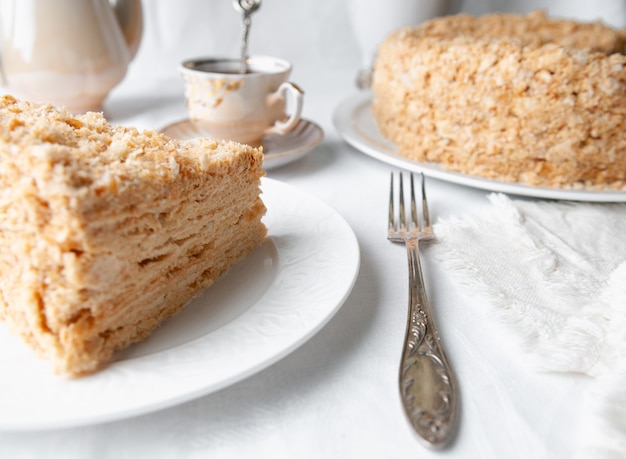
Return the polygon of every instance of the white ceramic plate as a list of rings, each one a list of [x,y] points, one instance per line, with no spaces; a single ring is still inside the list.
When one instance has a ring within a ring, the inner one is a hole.
[[[418,162],[397,155],[395,145],[382,137],[371,114],[371,93],[367,91],[353,95],[342,101],[335,111],[333,121],[338,132],[349,144],[364,153],[388,164],[411,171],[422,172],[426,175],[438,179],[458,184],[485,190],[539,198],[596,202],[626,202],[626,191],[604,191],[566,190],[532,186],[516,183],[503,182],[446,170],[437,164]]]
[[[290,163],[299,159],[308,153],[321,142],[324,136],[322,128],[311,121],[302,119],[294,129],[285,135],[271,134],[266,136],[262,139],[262,143],[264,154],[264,168],[267,170],[279,167]],[[189,119],[184,119],[163,127],[160,131],[170,137],[182,140],[189,140],[200,137],[206,136],[193,125]]]
[[[92,424],[138,415],[178,404],[215,391],[245,378],[274,363],[307,341],[334,315],[351,291],[358,272],[360,260],[358,244],[353,231],[341,216],[322,202],[281,182],[264,178],[262,188],[268,212],[264,220],[269,230],[269,238],[261,247],[216,283],[178,315],[168,321],[145,341],[119,354],[114,362],[96,374],[74,380],[52,375],[48,362],[40,361],[16,336],[11,336],[0,322],[0,430],[36,430]]]

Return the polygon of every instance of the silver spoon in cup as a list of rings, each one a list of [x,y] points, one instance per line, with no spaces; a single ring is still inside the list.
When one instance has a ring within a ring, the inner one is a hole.
[[[240,73],[247,73],[248,44],[248,39],[251,21],[251,15],[259,9],[261,5],[261,0],[233,0],[233,5],[236,11],[237,11],[243,15],[242,37],[241,46],[241,56]]]

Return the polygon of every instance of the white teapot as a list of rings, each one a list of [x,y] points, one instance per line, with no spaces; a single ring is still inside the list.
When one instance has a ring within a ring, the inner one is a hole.
[[[65,106],[72,112],[100,111],[104,100],[108,94],[125,76],[128,66],[138,49],[143,29],[143,17],[141,0],[0,0],[0,51],[2,82],[6,90],[17,97],[36,102]]]

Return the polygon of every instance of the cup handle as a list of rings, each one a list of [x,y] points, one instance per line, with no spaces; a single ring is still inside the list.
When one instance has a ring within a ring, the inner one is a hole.
[[[300,121],[304,98],[304,92],[297,84],[290,82],[283,82],[279,87],[277,91],[270,96],[270,104],[278,98],[287,100],[290,95],[293,102],[292,112],[286,121],[278,121],[271,127],[264,132],[267,134],[273,133],[283,135],[292,130]]]

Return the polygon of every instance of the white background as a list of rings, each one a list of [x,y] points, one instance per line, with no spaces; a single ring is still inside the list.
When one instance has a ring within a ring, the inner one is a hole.
[[[580,395],[586,388],[586,378],[538,373],[524,366],[513,339],[481,312],[481,303],[457,285],[431,260],[425,261],[431,294],[441,325],[441,330],[460,382],[462,397],[461,423],[458,437],[450,449],[440,452],[427,451],[417,442],[404,419],[397,394],[397,367],[406,314],[406,264],[404,248],[387,243],[384,234],[389,166],[367,157],[344,144],[332,126],[333,108],[356,90],[353,83],[360,61],[359,49],[353,36],[345,3],[337,0],[266,0],[253,19],[250,52],[284,57],[294,63],[292,79],[306,90],[304,115],[324,128],[326,140],[304,159],[267,174],[310,193],[336,208],[353,228],[361,246],[362,267],[353,292],[335,318],[315,337],[279,363],[227,389],[174,408],[109,424],[43,432],[0,433],[0,456],[10,458],[242,458],[246,457],[297,458],[555,458],[571,457],[576,453],[580,412]],[[176,67],[184,58],[209,55],[238,55],[240,22],[229,0],[145,0],[145,24],[144,40],[126,78],[105,103],[105,112],[114,122],[156,129],[184,116],[183,86]],[[462,9],[480,13],[493,9],[526,11],[552,3],[553,13],[592,19],[602,13],[617,25],[624,26],[624,1],[515,2],[523,7],[500,2],[465,2]],[[486,205],[486,193],[433,180],[428,186],[436,217],[477,212]]]

